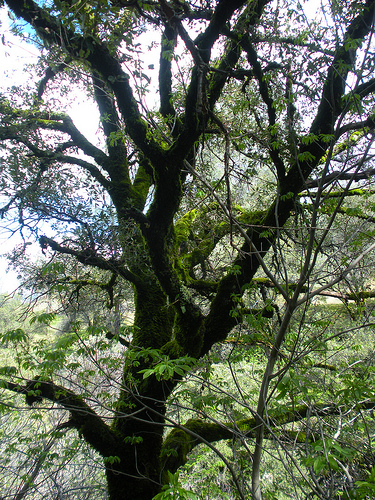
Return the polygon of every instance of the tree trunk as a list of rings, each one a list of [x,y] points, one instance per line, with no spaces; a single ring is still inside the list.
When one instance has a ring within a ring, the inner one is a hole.
[[[121,456],[109,457],[106,461],[106,472],[108,483],[109,500],[151,500],[160,490],[162,482],[161,478],[162,474],[160,456],[163,438],[165,406],[160,389],[163,385],[155,379],[151,380],[146,379],[145,384],[139,386],[140,392],[146,385],[148,394],[153,393],[153,397],[136,394],[122,397],[123,412],[119,412],[114,422],[113,427],[117,432],[122,443]],[[165,393],[169,393],[168,388]]]
[[[125,363],[122,388],[118,402],[117,413],[112,426],[122,442],[121,456],[106,458],[106,472],[108,484],[109,500],[150,500],[160,491],[162,483],[162,475],[160,455],[163,440],[164,420],[167,399],[173,387],[173,382],[165,380],[158,380],[153,376],[144,379],[141,370],[151,368],[157,361],[144,350],[145,348],[160,349],[172,335],[173,322],[166,298],[156,281],[149,278],[147,284],[140,282],[135,286],[135,305],[134,332]]]
[[[160,474],[160,462],[159,458],[161,443],[161,436],[154,434],[148,426],[138,422],[139,427],[144,429],[144,432],[140,431],[139,434],[144,436],[142,443],[136,443],[125,447],[125,451],[121,457],[118,457],[121,462],[107,463],[106,468],[107,483],[109,500],[151,500],[159,492],[161,487]]]
[[[107,470],[108,494],[109,500],[151,500],[159,491],[160,487],[147,480],[137,479],[129,475],[125,472],[114,472]]]

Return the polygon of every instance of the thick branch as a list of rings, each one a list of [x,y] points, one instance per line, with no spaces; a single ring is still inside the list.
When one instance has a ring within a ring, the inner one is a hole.
[[[163,444],[163,451],[167,457],[165,467],[172,472],[175,472],[178,468],[186,463],[188,454],[198,445],[206,442],[212,443],[228,439],[233,439],[239,436],[254,440],[256,432],[256,425],[255,418],[252,417],[235,422],[219,423],[206,422],[198,419],[192,419],[187,421],[185,425],[171,431],[166,438]],[[344,414],[354,407],[349,408],[330,404],[322,404],[311,407],[302,405],[292,410],[282,410],[278,409],[276,413],[269,410],[266,426],[265,435],[266,438],[274,438],[277,428],[288,423],[297,422],[301,421],[311,416],[316,416],[325,417]],[[375,409],[375,401],[369,401],[356,406],[357,411],[361,409],[369,411]],[[295,442],[306,443],[306,434],[302,432],[300,438],[295,435]],[[283,436],[288,437],[288,431],[282,430],[278,431],[281,441]]]
[[[219,64],[211,78],[209,84],[209,95],[208,97],[210,110],[212,111],[228,78],[229,73],[232,77],[238,73],[232,71],[239,59],[242,50],[239,41],[243,36],[243,33],[249,29],[249,26],[256,25],[262,15],[264,8],[271,0],[262,0],[255,2],[251,2],[239,18],[229,36],[229,41],[227,41],[224,54]],[[226,26],[221,29],[226,33]],[[241,69],[237,75],[241,76]],[[255,75],[251,69],[251,76]]]
[[[290,170],[282,186],[282,191],[296,193],[303,188],[303,184],[325,154],[328,146],[326,136],[333,136],[335,123],[345,105],[344,94],[347,76],[354,66],[358,49],[353,49],[353,43],[360,47],[364,38],[372,31],[375,11],[375,0],[367,0],[359,13],[348,26],[342,43],[337,49],[331,65],[328,69],[318,110],[309,132],[319,138],[310,145],[302,145],[299,149],[297,158],[307,154],[310,159],[298,161]]]
[[[375,174],[375,169],[370,169],[360,172],[343,172],[339,171],[330,173],[324,177],[324,187],[336,181],[345,180],[351,180],[356,182],[369,179]],[[312,189],[316,188],[321,187],[322,183],[322,179],[318,178],[319,179],[312,179],[307,181],[305,185],[307,189]]]
[[[97,254],[94,249],[88,248],[80,251],[65,247],[50,238],[42,235],[39,240],[42,250],[46,250],[49,246],[54,251],[60,254],[70,255],[75,257],[80,263],[101,269],[110,271],[118,274],[131,282],[136,283],[138,280],[136,276],[128,270],[120,263],[112,259],[108,260],[98,255]]]
[[[62,72],[72,60],[69,56],[65,61],[57,66],[51,67],[53,66],[49,66],[46,70],[45,75],[40,81],[38,85],[38,89],[37,96],[38,101],[41,101],[48,82],[54,78],[57,74]]]
[[[366,132],[368,132],[375,129],[375,118],[373,114],[372,116],[370,116],[365,120],[358,122],[348,123],[339,128],[337,132],[337,136],[339,137],[343,135],[345,133],[349,131],[362,130]]]
[[[342,292],[337,292],[333,290],[322,290],[319,294],[319,296],[326,297],[330,297],[339,299],[345,302],[350,301],[354,301],[356,302],[365,300],[371,298],[375,297],[375,291],[366,291],[364,290],[356,292],[350,292],[346,293]],[[263,279],[255,279],[252,281],[252,285],[261,287],[272,288],[277,292],[277,289],[272,281]],[[288,285],[288,290],[294,291],[298,285],[297,283],[289,282]],[[309,287],[303,285],[300,292],[308,293]],[[341,213],[346,213],[344,212],[338,212]],[[370,222],[375,222],[374,220]]]
[[[0,384],[4,389],[39,400],[43,398],[58,404],[70,412],[71,416],[70,422],[70,426],[78,430],[84,437],[86,441],[104,457],[114,455],[114,450],[119,449],[120,443],[118,437],[88,405],[84,402],[82,398],[71,391],[57,385],[52,382],[40,380],[27,381],[26,385],[23,385],[1,380]]]
[[[249,63],[252,65],[256,79],[257,79],[261,96],[267,108],[267,111],[269,123],[269,127],[272,129],[275,141],[277,139],[275,127],[276,121],[276,107],[274,101],[271,96],[269,88],[255,50],[253,46],[250,42],[249,37],[245,37],[241,42],[244,49],[246,51]],[[269,152],[271,158],[274,164],[280,181],[284,179],[286,170],[277,148],[275,148],[271,145]]]
[[[235,323],[230,313],[234,305],[231,299],[233,293],[241,293],[243,285],[251,281],[260,265],[260,261],[255,255],[262,257],[268,252],[277,233],[274,229],[269,229],[267,238],[264,238],[256,228],[250,228],[247,233],[248,239],[241,249],[241,253],[234,263],[240,272],[235,275],[229,274],[220,281],[217,294],[211,305],[211,310],[205,321],[205,341],[202,352],[207,352],[216,341],[223,340]],[[345,49],[345,42],[338,49],[332,65],[328,71],[321,102],[315,119],[310,131],[315,134],[327,134],[332,132],[334,123],[341,109],[334,103],[341,102],[344,90],[342,79],[346,78],[347,73],[354,63],[355,52]],[[305,181],[313,169],[319,162],[327,148],[327,143],[322,140],[318,140],[309,146],[301,146],[300,153],[308,151],[313,159],[299,162],[292,167],[281,185],[281,194],[292,192],[296,196],[304,187]],[[270,228],[276,228],[283,227],[294,207],[294,198],[284,199],[278,198],[270,207],[261,224]],[[349,27],[345,38],[361,39],[371,30],[374,7],[374,0],[369,0],[363,10],[352,22]],[[347,63],[345,74],[337,75],[337,67],[341,63]]]
[[[375,78],[373,78],[366,82],[361,84],[354,88],[348,95],[344,96],[344,101],[345,103],[349,101],[349,100],[353,100],[353,96],[357,95],[361,98],[365,97],[374,92],[375,92]]]
[[[162,36],[161,45],[159,77],[160,105],[160,112],[164,118],[168,118],[170,120],[174,118],[176,113],[171,101],[172,97],[172,73],[171,66],[173,58],[173,51],[176,44],[176,31],[171,27],[167,26]]]
[[[115,146],[121,148],[123,154],[126,158],[127,153],[125,145],[122,140],[120,127],[119,124],[119,119],[113,98],[98,74],[94,72],[92,77],[95,97],[99,109],[101,121],[104,133],[107,139],[107,148],[109,149]],[[121,135],[117,136],[117,134]]]
[[[25,136],[30,130],[41,129],[59,131],[69,135],[76,146],[82,150],[85,154],[93,158],[100,165],[106,162],[106,155],[98,148],[91,144],[75,126],[71,118],[67,115],[63,113],[54,113],[46,111],[29,111],[13,108],[5,101],[0,102],[0,112],[2,116],[2,121],[4,125],[0,128],[0,139],[17,139],[23,142],[27,140]],[[32,150],[33,146],[30,142],[27,146]],[[44,154],[48,155],[48,151]]]
[[[115,94],[119,108],[127,127],[128,132],[133,141],[146,156],[153,159],[156,164],[162,164],[163,152],[148,130],[147,124],[141,116],[129,82],[129,77],[122,69],[120,61],[112,54],[107,46],[91,36],[81,36],[62,24],[44,9],[39,7],[33,0],[8,0],[6,3],[16,16],[22,18],[32,26],[40,37],[48,43],[59,46],[65,50],[73,57],[78,60],[82,59],[82,52],[86,54],[85,62],[89,63],[94,70],[101,74]]]

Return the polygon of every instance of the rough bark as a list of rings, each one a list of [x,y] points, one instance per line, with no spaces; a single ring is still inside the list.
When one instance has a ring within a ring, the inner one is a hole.
[[[109,258],[93,245],[79,249],[44,236],[40,238],[41,247],[76,258],[82,264],[110,272],[132,283],[135,299],[134,336],[128,348],[135,354],[141,349],[156,349],[173,359],[187,355],[199,358],[207,354],[215,343],[225,340],[238,321],[231,312],[235,306],[232,295],[241,296],[260,268],[262,260],[272,248],[280,230],[294,212],[296,200],[304,188],[317,186],[319,181],[308,181],[309,177],[320,164],[329,147],[326,135],[335,136],[335,126],[340,115],[345,112],[345,81],[355,62],[356,50],[346,45],[349,39],[360,42],[372,29],[375,1],[368,0],[350,24],[343,40],[332,55],[325,79],[319,106],[309,132],[316,137],[310,144],[296,143],[294,153],[285,161],[276,147],[268,146],[269,159],[276,171],[277,189],[273,202],[256,214],[239,214],[236,218],[229,203],[222,209],[226,219],[213,236],[208,230],[202,231],[195,252],[184,251],[183,246],[188,244],[191,224],[204,218],[205,214],[191,211],[189,217],[176,223],[184,193],[187,172],[194,173],[195,143],[205,135],[208,127],[223,124],[215,115],[215,107],[229,78],[235,74],[242,54],[252,68],[246,75],[256,78],[268,128],[277,125],[275,103],[251,34],[251,27],[260,21],[269,0],[251,2],[224,0],[218,2],[209,22],[196,39],[191,40],[176,12],[164,1],[156,9],[164,26],[159,77],[161,104],[160,112],[171,135],[162,132],[160,141],[141,112],[126,73],[115,51],[97,37],[83,35],[61,24],[60,20],[31,0],[6,0],[10,9],[33,27],[44,42],[64,50],[70,60],[80,61],[90,71],[107,147],[105,153],[85,139],[66,115],[37,110],[23,111],[0,101],[0,111],[4,119],[0,127],[0,139],[17,143],[28,149],[41,166],[35,184],[50,166],[60,164],[75,165],[88,172],[110,197],[116,211],[119,239],[126,242],[129,223],[134,230],[133,243],[137,251],[137,262],[125,263],[127,243],[123,243],[120,258]],[[234,426],[209,424],[193,420],[172,432],[163,443],[166,403],[178,380],[159,380],[154,376],[144,379],[139,370],[150,368],[153,362],[144,358],[139,366],[125,361],[120,395],[113,424],[107,424],[76,394],[43,380],[24,386],[8,383],[7,389],[36,398],[48,398],[70,411],[70,423],[102,456],[105,462],[110,500],[149,500],[159,491],[167,470],[174,471],[186,461],[187,454],[199,443],[232,438]],[[194,279],[193,268],[208,258],[221,240],[233,232],[234,224],[246,223],[240,248],[227,273],[215,282]],[[176,110],[172,102],[172,65],[166,54],[173,51],[178,36],[183,40],[192,58],[191,78],[186,92],[183,114]],[[88,161],[65,154],[63,144],[47,151],[34,144],[27,135],[31,124],[35,129],[61,133],[92,160]],[[212,72],[212,48],[224,32],[228,36],[223,55]],[[204,312],[187,291],[188,286],[196,290],[206,289],[209,303]],[[254,427],[263,418],[261,413],[258,418],[237,424],[248,435],[253,435]],[[136,175],[131,176],[130,157],[135,150],[139,157],[139,167]],[[373,91],[373,82],[358,89],[358,95],[363,98]],[[5,214],[13,202],[25,195],[21,189],[0,213]],[[164,461],[160,457],[169,447],[178,453]],[[302,409],[287,417],[292,422],[304,417]],[[373,128],[374,120],[370,117],[357,126]],[[134,150],[129,152],[128,142],[122,137],[124,128]],[[147,206],[147,197],[152,186],[153,200]],[[52,73],[40,86],[39,97]]]

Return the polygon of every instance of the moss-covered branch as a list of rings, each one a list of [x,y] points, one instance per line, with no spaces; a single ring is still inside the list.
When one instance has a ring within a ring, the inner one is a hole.
[[[118,115],[114,99],[110,89],[102,80],[98,74],[93,72],[93,80],[95,99],[100,112],[101,121],[106,140],[108,155],[107,161],[102,165],[109,174],[111,179],[111,184],[108,189],[120,217],[131,207],[134,209],[143,211],[148,191],[152,183],[152,169],[146,159],[141,159],[133,184],[132,184],[129,171],[129,163],[126,144],[125,146],[125,132],[122,127],[120,119]]]
[[[340,136],[348,132],[355,131],[362,131],[364,134],[374,130],[375,126],[375,119],[374,115],[370,115],[366,120],[348,123],[344,125],[338,130],[337,135]]]
[[[363,197],[367,197],[375,194],[375,189],[371,189],[366,187],[364,188],[356,188],[350,189],[345,193],[345,197],[356,197],[354,196]],[[343,194],[343,190],[331,190],[323,195],[325,200],[335,198],[341,198]],[[317,194],[316,192],[310,192],[304,192],[300,193],[300,198],[304,198],[308,197],[313,199],[316,198]]]
[[[272,130],[272,137],[273,141],[277,141],[278,138],[277,133],[276,122],[277,116],[275,103],[272,97],[269,86],[265,77],[255,49],[248,36],[241,38],[242,46],[246,52],[248,60],[252,67],[259,86],[259,91],[267,110],[268,124],[269,129]],[[278,178],[281,182],[284,179],[286,170],[282,159],[278,151],[278,149],[271,144],[269,148],[269,154],[275,166]]]
[[[328,174],[324,177],[324,186],[327,186],[332,183],[336,181],[344,180],[350,180],[356,182],[363,180],[367,180],[375,174],[375,168],[370,168],[370,169],[353,172],[349,172],[335,171]],[[309,189],[313,189],[319,187],[322,183],[322,179],[318,178],[319,179],[311,179],[306,182],[306,187]],[[350,191],[347,192],[350,194]]]
[[[34,110],[24,110],[13,107],[3,99],[0,103],[0,113],[2,117],[2,126],[0,129],[0,137],[2,140],[10,138],[29,138],[30,131],[39,129],[59,131],[70,136],[75,146],[81,149],[87,155],[95,159],[99,166],[106,162],[106,155],[98,148],[89,142],[79,130],[75,126],[72,120],[67,114],[53,112]]]
[[[354,301],[356,302],[365,300],[371,298],[375,297],[375,291],[366,291],[364,290],[356,292],[350,292],[346,293],[342,292],[337,292],[333,290],[323,290],[317,295],[324,297],[330,297],[339,299],[345,302],[350,301]],[[274,289],[277,293],[277,289],[272,281],[265,279],[254,279],[251,284],[255,287],[265,287]],[[288,287],[290,291],[294,291],[298,285],[297,283],[289,282]],[[305,286],[301,287],[301,292],[306,293],[309,291],[309,288]]]
[[[176,111],[173,106],[172,101],[172,72],[171,68],[174,49],[177,42],[177,35],[175,30],[171,26],[167,26],[164,31],[162,36],[161,45],[159,77],[160,101],[160,112],[162,116],[168,120],[172,128],[176,115]]]
[[[21,18],[34,27],[37,33],[46,43],[59,46],[74,58],[90,65],[92,69],[100,74],[116,96],[118,106],[126,124],[128,133],[140,150],[148,157],[153,159],[156,164],[162,165],[162,150],[149,132],[148,125],[142,118],[129,81],[129,76],[123,71],[120,61],[111,52],[107,46],[92,36],[84,36],[73,31],[71,27],[66,26],[59,20],[32,0],[10,0],[6,2],[16,16]],[[84,53],[86,58],[81,58]]]
[[[176,263],[182,271],[182,279],[185,279],[188,285],[194,287],[194,282],[199,287],[199,281],[195,280],[192,273],[194,267],[205,262],[209,257],[222,239],[231,233],[239,235],[238,227],[233,225],[228,218],[223,218],[218,202],[212,202],[190,210],[174,223],[174,228],[177,254]],[[247,227],[263,227],[262,223],[265,213],[264,211],[248,211],[237,205],[232,206],[232,213],[236,218],[237,221]]]
[[[61,245],[52,239],[45,236],[40,236],[39,241],[42,250],[46,250],[49,246],[54,251],[60,254],[70,255],[75,257],[80,263],[118,274],[127,280],[133,283],[137,283],[139,279],[136,275],[129,270],[125,268],[123,264],[112,259],[107,260],[96,253],[94,249],[90,248],[86,248],[82,250],[77,250]]]
[[[141,211],[145,208],[147,197],[149,193],[150,188],[154,182],[153,177],[152,169],[147,159],[145,158],[139,158],[139,164],[138,169],[134,178],[133,185],[133,191],[132,193],[134,206]]]
[[[327,137],[333,137],[336,120],[345,107],[344,98],[346,79],[356,60],[357,52],[367,34],[371,31],[374,17],[375,0],[367,0],[360,12],[352,20],[347,29],[342,43],[337,48],[326,76],[322,95],[316,115],[310,128],[310,135],[317,138],[310,144],[301,145],[297,153],[297,162],[290,170],[282,186],[282,192],[291,192],[296,193],[303,188],[303,184],[314,169],[319,164],[327,149]]]
[[[332,63],[328,69],[325,81],[323,93],[317,113],[310,129],[310,133],[317,137],[316,141],[307,145],[301,145],[297,154],[298,161],[291,167],[284,180],[280,182],[280,195],[269,208],[261,223],[270,228],[266,237],[255,228],[250,228],[247,233],[248,238],[242,247],[239,257],[234,262],[239,272],[235,275],[229,274],[223,278],[219,284],[216,296],[212,302],[210,312],[205,320],[205,339],[203,347],[203,353],[207,352],[216,341],[223,340],[234,324],[229,312],[233,309],[232,294],[243,293],[243,286],[252,280],[262,262],[254,256],[254,249],[261,258],[268,252],[277,233],[274,228],[283,227],[290,216],[294,207],[294,199],[305,186],[305,182],[314,168],[318,166],[328,147],[325,135],[333,133],[335,123],[342,109],[342,99],[345,88],[345,81],[349,71],[353,67],[356,51],[351,50],[347,41],[356,41],[359,48],[363,39],[371,29],[375,5],[375,0],[367,0],[366,5],[348,26],[343,43],[337,48]]]
[[[108,180],[101,172],[97,166],[81,158],[70,156],[61,152],[62,150],[70,148],[77,144],[71,142],[67,143],[63,143],[56,146],[54,151],[51,151],[46,148],[42,149],[38,147],[27,137],[22,134],[26,132],[27,123],[24,130],[17,128],[18,130],[0,129],[0,140],[10,140],[23,145],[30,150],[30,154],[41,161],[41,170],[45,171],[48,167],[54,163],[60,163],[80,166],[94,177],[104,189],[110,189],[110,184]]]
[[[187,462],[188,455],[194,448],[200,444],[212,443],[228,439],[235,439],[240,436],[249,439],[254,439],[256,435],[256,420],[254,416],[234,422],[218,423],[209,422],[198,419],[192,419],[172,430],[164,440],[161,456],[164,462],[165,469],[174,472]],[[375,408],[375,401],[368,401],[357,405],[355,408],[336,405],[330,403],[311,406],[301,405],[292,410],[281,408],[276,411],[269,410],[266,424],[265,437],[273,439],[277,435],[279,439],[290,439],[289,430],[281,427],[288,424],[299,422],[312,416],[326,417],[345,414],[346,412],[354,409],[358,411],[362,410],[371,411]],[[294,433],[294,442],[306,443],[306,432]]]
[[[107,140],[107,148],[109,149],[113,147],[119,147],[126,156],[126,147],[119,132],[121,132],[120,126],[120,122],[113,97],[109,88],[107,88],[105,84],[97,73],[94,70],[92,77],[95,98],[100,114],[100,119],[103,130]]]
[[[0,384],[3,389],[19,394],[24,395],[29,404],[46,399],[59,405],[70,412],[71,417],[69,421],[69,426],[77,429],[79,433],[83,435],[86,441],[104,457],[113,455],[115,450],[121,449],[121,444],[115,432],[86,404],[82,398],[71,391],[55,384],[50,381],[45,381],[41,379],[27,380],[24,385],[11,382],[4,380],[0,380]]]
[[[54,79],[54,77],[65,70],[68,66],[71,61],[71,57],[67,57],[64,62],[61,63],[56,66],[48,66],[45,72],[45,76],[39,81],[37,89],[37,101],[41,101],[45,90],[49,82]]]

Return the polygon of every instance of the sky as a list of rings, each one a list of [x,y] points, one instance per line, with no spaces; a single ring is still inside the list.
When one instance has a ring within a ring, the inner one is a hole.
[[[0,8],[0,93],[13,85],[33,84],[32,74],[23,69],[29,64],[35,63],[38,58],[38,48],[10,33],[10,26],[13,20],[9,17],[6,8]],[[86,95],[77,92],[69,97],[72,103],[67,111],[78,129],[83,132],[86,138],[96,145],[99,145],[100,139],[98,134],[99,114],[95,105],[87,99]],[[17,273],[9,269],[7,260],[2,256],[13,249],[16,245],[22,243],[21,237],[14,235],[9,240],[9,232],[4,231],[4,225],[0,223],[0,293],[10,293],[18,286]],[[156,54],[145,49],[143,59],[143,65],[151,79],[151,88],[149,104],[152,108],[157,100],[155,89],[157,84],[157,63],[154,59]],[[41,258],[40,248],[37,242],[28,247],[28,251],[32,258]],[[147,47],[151,42],[155,35],[154,33],[147,33],[142,43]],[[0,195],[0,206],[2,206],[1,193]]]
[[[26,65],[36,63],[40,52],[36,47],[9,32],[12,21],[9,17],[6,9],[0,7],[0,93],[13,85],[33,84],[32,74],[25,69]],[[96,108],[83,94],[75,93],[71,98],[72,106],[67,110],[76,125],[92,143],[98,144],[98,133],[99,114]],[[8,262],[4,255],[23,241],[17,234],[9,238],[9,232],[3,229],[7,221],[4,220],[0,227],[0,293],[12,293],[19,285],[16,272],[9,268]],[[34,243],[27,248],[31,258],[40,259],[42,256],[38,243]],[[0,193],[0,207],[4,204]]]
[[[28,74],[19,70],[26,65],[36,61],[38,56],[38,51],[33,47],[17,38],[9,32],[9,26],[11,21],[5,9],[0,9],[0,76],[0,91],[12,85],[16,85],[26,83],[29,78]],[[17,273],[9,269],[7,260],[0,256],[0,293],[10,293],[18,286]],[[19,241],[16,237],[9,239],[9,233],[3,232],[0,227],[0,255],[10,251]]]
[[[32,74],[22,69],[28,64],[36,62],[38,57],[38,48],[13,35],[9,30],[12,21],[9,17],[6,8],[0,8],[0,92],[10,86],[29,83],[33,85]],[[95,106],[82,94],[77,93],[71,97],[72,106],[67,110],[75,124],[91,142],[97,145],[99,140],[98,131],[99,115]],[[17,244],[21,242],[20,238],[16,236],[9,239],[8,234],[0,229],[0,293],[11,292],[18,284],[16,273],[9,269],[6,260],[1,255],[9,251]],[[158,99],[155,91],[157,84],[157,71],[158,61],[154,60],[156,52],[145,50],[142,56],[145,72],[151,79],[149,107],[154,107]],[[304,9],[309,18],[313,18],[320,5],[314,2],[304,2]],[[147,33],[142,41],[146,48],[155,37],[155,33]],[[40,258],[39,244],[35,243],[30,248],[30,252],[36,258]],[[311,9],[313,3],[315,8]],[[2,201],[0,196],[0,206]]]

